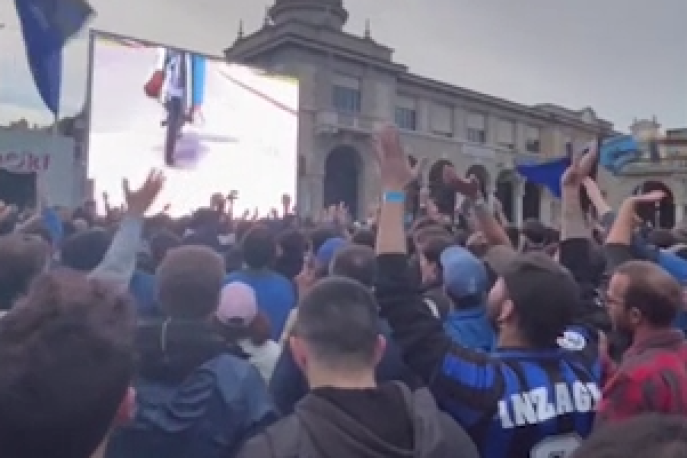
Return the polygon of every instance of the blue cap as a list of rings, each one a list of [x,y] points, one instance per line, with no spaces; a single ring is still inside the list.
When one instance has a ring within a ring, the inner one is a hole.
[[[346,240],[342,238],[330,238],[325,241],[316,253],[315,257],[317,265],[320,267],[328,268],[338,251],[340,251],[344,246],[348,244]]]
[[[680,256],[665,250],[661,250],[658,252],[657,263],[683,286],[687,285],[687,260],[682,259]]]
[[[459,246],[452,246],[445,249],[440,256],[440,263],[442,267],[443,273],[444,286],[453,298],[460,298],[469,296],[482,295],[486,293],[487,285],[488,281],[486,268],[483,262],[466,249]]]

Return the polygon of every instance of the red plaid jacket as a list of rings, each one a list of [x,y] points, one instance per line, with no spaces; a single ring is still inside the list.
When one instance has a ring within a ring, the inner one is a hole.
[[[597,422],[602,423],[621,420],[644,413],[687,414],[687,341],[681,331],[667,330],[659,332],[640,342],[636,342],[626,353],[616,372],[608,381],[603,390],[602,400],[597,413]]]

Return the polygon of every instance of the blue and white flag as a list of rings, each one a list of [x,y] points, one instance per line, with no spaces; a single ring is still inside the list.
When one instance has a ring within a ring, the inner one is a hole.
[[[42,100],[48,109],[57,117],[59,113],[60,97],[62,78],[62,50],[67,41],[79,32],[94,14],[94,10],[86,0],[14,0],[22,31],[28,63],[37,89]]]
[[[602,144],[600,150],[600,157],[599,159],[600,165],[614,174],[620,173],[625,166],[640,159],[642,155],[642,150],[632,135],[619,135],[606,140]]]

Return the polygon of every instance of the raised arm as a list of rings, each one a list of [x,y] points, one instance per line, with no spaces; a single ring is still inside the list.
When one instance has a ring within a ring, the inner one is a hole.
[[[492,387],[483,386],[485,380],[495,380],[494,373],[490,379],[485,373],[493,368],[488,363],[488,356],[468,350],[455,344],[444,332],[441,322],[437,320],[423,301],[408,274],[405,237],[403,224],[405,184],[412,178],[396,132],[390,128],[381,133],[377,151],[380,156],[383,194],[376,245],[379,264],[379,278],[376,291],[381,313],[389,322],[394,340],[401,348],[406,362],[416,374],[422,378],[435,393],[451,392],[451,398],[461,397],[474,398],[489,392]]]
[[[118,288],[123,289],[127,288],[136,267],[137,254],[141,241],[144,214],[150,207],[161,190],[164,183],[164,177],[160,171],[152,170],[141,188],[132,191],[126,179],[123,184],[127,207],[127,211],[111,244],[102,261],[88,276],[109,283]]]

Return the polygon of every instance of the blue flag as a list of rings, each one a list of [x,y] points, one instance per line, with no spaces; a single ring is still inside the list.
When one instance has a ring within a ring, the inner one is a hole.
[[[563,157],[538,163],[523,163],[516,165],[516,169],[519,174],[527,180],[533,183],[547,188],[555,197],[560,198],[562,194],[560,182],[564,172],[570,166],[571,160],[569,157]]]
[[[34,82],[41,98],[48,109],[57,117],[59,112],[62,72],[62,50],[66,42],[80,30],[92,16],[94,12],[90,5],[83,0],[14,0],[21,27],[28,62]]]
[[[604,141],[600,149],[600,165],[614,174],[618,174],[624,167],[640,158],[642,154],[641,148],[631,135],[621,135],[610,138]],[[651,151],[652,159],[655,154],[658,161],[658,151]]]

